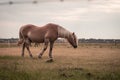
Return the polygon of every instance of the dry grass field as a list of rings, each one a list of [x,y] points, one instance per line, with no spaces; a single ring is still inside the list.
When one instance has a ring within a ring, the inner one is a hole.
[[[55,44],[53,51],[54,62],[50,63],[46,63],[46,61],[48,58],[48,48],[47,50],[44,54],[42,58],[43,59],[38,59],[38,54],[42,48],[41,49],[42,44],[38,47],[31,47],[31,51],[34,57],[33,59],[29,57],[28,53],[29,52],[25,51],[25,57],[21,57],[21,47],[17,47],[13,46],[14,47],[9,46],[5,47],[5,46],[0,48],[0,80],[120,80],[120,45],[115,46],[112,44],[80,44],[78,48],[76,49],[72,48],[69,44],[62,44],[58,43],[60,44]]]

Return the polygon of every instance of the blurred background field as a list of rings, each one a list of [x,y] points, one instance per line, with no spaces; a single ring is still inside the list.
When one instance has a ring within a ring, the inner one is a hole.
[[[80,47],[84,47],[88,48],[92,47],[95,48],[119,48],[120,50],[120,43],[114,44],[116,43],[79,43],[78,46]],[[0,43],[0,48],[7,48],[20,47],[16,44],[18,43]],[[67,47],[68,48],[73,47],[68,44],[70,43],[55,43],[54,46],[61,47]],[[31,47],[42,47],[43,45],[43,43],[38,43],[36,46],[35,43],[32,43]]]

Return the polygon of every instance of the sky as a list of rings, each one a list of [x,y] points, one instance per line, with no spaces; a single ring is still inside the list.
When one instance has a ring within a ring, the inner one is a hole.
[[[38,26],[42,26],[48,23],[53,23],[58,24],[62,26],[68,30],[72,32],[75,32],[78,38],[85,38],[108,39],[120,39],[120,0],[63,0],[62,2],[59,0],[37,0],[40,1],[36,4],[33,4],[32,1],[34,0],[12,0],[13,2],[13,4],[12,5],[6,4],[2,4],[6,2],[7,2],[8,4],[9,0],[0,0],[0,38],[19,38],[18,33],[21,26],[27,24],[33,24]],[[23,4],[14,4],[14,2],[21,2],[19,1],[23,1]],[[29,1],[29,3],[25,3],[28,1]]]

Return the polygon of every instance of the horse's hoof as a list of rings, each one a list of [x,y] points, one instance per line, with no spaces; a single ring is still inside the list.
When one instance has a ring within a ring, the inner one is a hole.
[[[50,60],[45,61],[49,63],[53,62],[53,59],[48,59]]]
[[[22,57],[24,57],[23,53],[21,56]]]
[[[43,57],[39,56],[37,57],[40,59]]]
[[[34,58],[32,57],[34,56],[30,55],[31,58]]]
[[[30,58],[35,59],[33,56]]]

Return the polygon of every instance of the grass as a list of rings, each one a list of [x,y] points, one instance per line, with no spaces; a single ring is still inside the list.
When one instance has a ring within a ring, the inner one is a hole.
[[[26,51],[25,53],[25,57],[21,57],[20,54],[21,48],[17,47],[9,48],[0,48],[0,80],[120,80],[120,53],[119,55],[120,49],[116,47],[112,48],[108,46],[97,47],[88,45],[80,46],[76,49],[71,48],[68,44],[68,46],[63,45],[63,46],[59,44],[55,44],[54,51],[53,49],[54,62],[50,63],[46,63],[46,61],[48,58],[48,49],[44,54],[42,59],[38,59],[36,53],[38,53],[40,49],[31,47],[31,50],[33,54],[34,58],[35,59],[31,59],[27,53]]]
[[[57,63],[48,63],[36,64],[40,62],[35,60],[35,61],[36,62],[31,64],[31,62],[34,62],[34,59],[33,61],[31,60],[25,59],[25,63],[20,63],[21,61],[21,57],[20,59],[12,58],[14,59],[10,58],[12,59],[9,58],[8,60],[12,60],[11,59],[13,60],[9,62],[11,63],[4,65],[0,66],[0,80],[119,80],[120,78],[120,74],[119,70],[118,72],[111,72],[107,71],[109,72],[101,71],[95,71],[87,70],[87,68],[75,67],[71,67],[73,66],[66,67],[66,65],[58,67],[58,66],[55,68],[48,68],[51,67],[51,65],[55,65]],[[33,66],[29,66],[30,68],[26,68],[28,67],[28,65],[38,65],[40,66],[39,67],[35,67],[38,69],[34,69]],[[44,65],[44,67],[40,67],[42,65]],[[4,60],[2,59],[4,58],[0,59],[0,60]],[[29,64],[26,64],[27,63]],[[46,66],[48,67],[45,67]]]
[[[119,80],[120,78],[120,73],[119,71],[113,72],[115,71],[111,71],[105,72],[107,71],[101,71],[97,70],[93,71],[83,67],[71,65],[68,66],[68,64],[62,65],[64,64],[58,64],[57,62],[49,63],[45,63],[44,61],[40,61],[37,59],[33,60],[28,58],[27,59],[23,59],[20,57],[16,58],[16,57],[5,56],[1,57],[0,56],[0,61],[3,61],[3,63],[0,63],[1,67],[0,65],[0,80]],[[6,57],[7,57],[9,58],[7,59]]]

